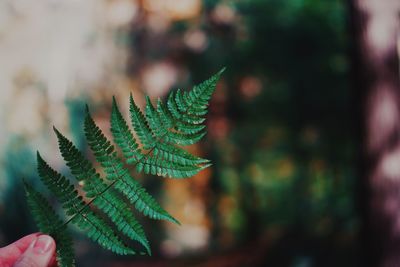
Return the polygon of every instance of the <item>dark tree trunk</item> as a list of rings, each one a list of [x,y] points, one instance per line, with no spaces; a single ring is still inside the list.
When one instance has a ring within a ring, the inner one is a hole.
[[[400,0],[354,0],[350,2],[354,42],[353,51],[353,69],[355,77],[356,87],[355,95],[359,104],[358,115],[359,129],[361,144],[361,167],[360,184],[361,192],[360,207],[364,224],[362,236],[366,251],[361,255],[365,257],[364,266],[380,266],[391,267],[400,266],[400,89],[399,76],[398,37],[400,33]]]

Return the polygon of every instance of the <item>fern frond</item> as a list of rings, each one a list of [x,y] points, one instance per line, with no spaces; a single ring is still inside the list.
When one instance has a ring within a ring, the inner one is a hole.
[[[86,106],[86,115],[84,125],[85,137],[96,159],[105,172],[105,180],[71,141],[54,128],[62,157],[85,194],[85,200],[80,196],[75,186],[65,177],[50,167],[37,152],[38,172],[41,180],[59,201],[68,219],[63,222],[42,195],[24,182],[29,206],[40,230],[53,236],[57,243],[57,260],[60,267],[74,266],[74,258],[71,238],[66,228],[70,222],[75,224],[91,239],[104,248],[121,255],[136,253],[120,239],[119,234],[138,242],[151,254],[149,243],[142,227],[131,212],[126,200],[144,215],[153,219],[165,220],[178,224],[180,223],[160,206],[157,202],[133,177],[117,154],[114,147],[95,123]],[[208,103],[223,69],[208,80],[196,86],[189,93],[179,90],[170,93],[166,105],[159,98],[156,107],[151,103],[150,98],[146,97],[145,113],[141,111],[130,94],[130,120],[137,137],[133,134],[118,108],[116,101],[113,97],[111,120],[111,131],[115,142],[121,149],[127,163],[135,165],[137,171],[166,177],[181,178],[190,177],[211,165],[209,160],[193,155],[180,146],[197,143],[206,133],[204,124]],[[108,219],[104,220],[102,214],[107,215]],[[113,224],[115,230],[108,224]]]
[[[27,198],[27,202],[34,219],[39,229],[43,233],[50,234],[54,239],[56,243],[56,259],[59,267],[70,267],[75,266],[74,254],[71,236],[67,231],[66,227],[45,198],[31,186],[24,181],[24,185]]]
[[[84,184],[82,188],[86,193],[86,197],[97,197],[93,202],[94,205],[105,213],[115,225],[119,231],[131,239],[140,242],[146,249],[148,254],[151,254],[149,243],[142,227],[138,222],[130,211],[129,207],[119,196],[115,191],[111,189],[107,190],[108,186],[103,181],[93,166],[73,144],[55,128],[53,128],[58,138],[59,144],[59,148],[64,159],[69,167],[70,167],[71,173],[75,174],[76,179]]]
[[[87,112],[84,124],[85,134],[87,141],[95,156],[97,161],[100,163],[104,170],[108,179],[114,183],[114,187],[127,197],[131,204],[133,204],[137,210],[141,212],[145,215],[153,219],[164,219],[178,224],[180,223],[161,207],[151,195],[147,193],[145,189],[130,175],[128,170],[124,167],[122,162],[118,157],[113,146],[107,139],[99,128],[95,123],[90,115],[88,109]]]
[[[74,223],[90,238],[101,245],[101,246],[118,254],[124,255],[131,254],[135,254],[135,252],[124,244],[112,228],[100,217],[95,214],[85,203],[72,184],[63,176],[50,167],[42,158],[38,152],[37,156],[38,166],[38,172],[42,181],[57,198],[68,216],[73,216],[71,220]]]

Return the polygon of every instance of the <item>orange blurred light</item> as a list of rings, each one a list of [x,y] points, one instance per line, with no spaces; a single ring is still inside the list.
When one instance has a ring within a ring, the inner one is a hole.
[[[143,1],[144,7],[147,11],[152,12],[160,13],[168,17],[172,20],[184,20],[193,18],[199,15],[201,11],[201,0],[146,0]]]
[[[259,78],[252,76],[245,76],[240,82],[240,91],[243,96],[248,99],[251,99],[255,97],[261,93],[262,85],[262,84]]]
[[[228,119],[225,117],[224,117],[221,116],[214,119],[209,122],[209,132],[211,137],[218,139],[222,139],[226,138],[228,134],[230,129],[230,125]]]
[[[230,24],[234,22],[236,15],[235,10],[231,7],[227,5],[221,4],[220,4],[213,10],[212,15],[213,20],[218,23],[225,24]]]

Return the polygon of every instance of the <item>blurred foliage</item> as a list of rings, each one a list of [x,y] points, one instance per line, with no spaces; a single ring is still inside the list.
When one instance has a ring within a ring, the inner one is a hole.
[[[121,98],[133,89],[140,96],[142,89],[154,97],[165,96],[167,92],[157,88],[186,88],[205,79],[223,66],[228,67],[212,101],[208,121],[208,140],[195,149],[200,154],[209,154],[214,163],[212,173],[205,172],[184,188],[166,181],[162,189],[155,187],[161,198],[170,201],[169,207],[177,207],[171,213],[188,222],[193,218],[198,218],[198,228],[172,229],[168,226],[156,229],[165,232],[165,240],[154,240],[160,250],[156,255],[191,257],[196,251],[198,259],[185,266],[225,266],[201,264],[208,254],[228,253],[238,255],[246,252],[246,260],[232,257],[234,266],[354,266],[356,261],[358,220],[354,206],[355,180],[355,142],[351,108],[351,92],[349,82],[349,60],[347,52],[349,44],[346,3],[340,0],[323,1],[313,0],[243,0],[239,1],[213,0],[197,1],[134,1],[138,6],[135,20],[112,35],[118,46],[127,47],[128,59],[123,75],[127,78],[115,86],[118,90],[107,84],[86,95],[97,105],[97,120],[106,121],[105,114],[109,114],[111,93]],[[82,119],[81,97],[76,97],[68,103],[70,129],[79,145],[85,148],[81,133],[74,130],[80,128]],[[202,237],[204,228],[211,233],[205,236],[206,250],[182,250],[177,243]],[[5,178],[22,176],[10,165],[12,161],[4,161]],[[161,181],[150,179],[142,182],[152,187]],[[190,211],[186,218],[178,212],[188,206]],[[166,6],[158,11],[151,3]],[[96,263],[108,266],[99,256]],[[93,265],[93,260],[89,252],[87,259]],[[180,266],[178,262],[172,261],[170,266]],[[187,234],[176,238],[178,231]],[[19,152],[21,158],[29,154]],[[245,248],[258,248],[250,252]],[[135,266],[142,266],[138,260]]]
[[[226,116],[230,133],[213,143],[216,171],[213,183],[219,205],[214,212],[218,223],[215,230],[218,238],[234,239],[238,243],[251,239],[266,231],[268,236],[273,231],[278,244],[282,244],[278,259],[271,259],[269,265],[286,266],[282,257],[287,257],[287,265],[297,266],[297,257],[307,257],[309,262],[305,266],[322,266],[352,265],[355,258],[354,249],[357,230],[357,215],[354,209],[354,143],[352,121],[350,114],[350,92],[348,72],[346,17],[344,2],[339,1],[240,1],[224,3],[237,14],[237,22],[225,25],[203,25],[211,34],[209,48],[203,53],[191,57],[188,61],[198,73],[209,62],[229,65],[223,100],[217,103],[223,106],[222,116]],[[216,248],[231,243],[217,238]],[[210,10],[214,9],[213,2],[209,6]]]

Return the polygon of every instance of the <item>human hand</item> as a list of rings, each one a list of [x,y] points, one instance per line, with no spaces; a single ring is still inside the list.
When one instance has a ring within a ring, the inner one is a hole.
[[[45,267],[56,266],[55,261],[55,251],[56,245],[54,240],[50,236],[39,233],[35,233],[26,236],[7,246],[0,249],[0,267]]]

